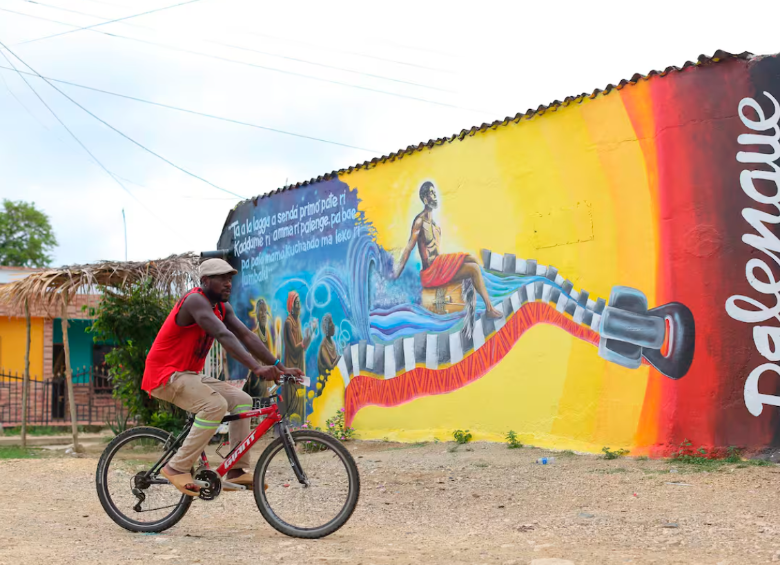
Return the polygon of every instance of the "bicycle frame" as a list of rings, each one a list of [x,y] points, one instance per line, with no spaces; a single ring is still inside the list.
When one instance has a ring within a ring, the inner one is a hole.
[[[225,416],[220,423],[226,423],[237,420],[262,416],[267,416],[248,436],[231,451],[215,471],[220,477],[224,477],[232,468],[243,453],[248,450],[275,425],[278,426],[279,435],[282,439],[288,459],[299,482],[308,486],[308,480],[301,468],[290,432],[279,410],[278,403],[274,402],[270,406],[252,410],[238,414]],[[181,445],[191,429],[193,417],[190,417],[185,427],[160,459],[146,474],[146,478],[158,473],[171,457],[177,448]],[[205,451],[200,454],[201,461],[206,469],[210,468]],[[164,479],[158,479],[151,482],[169,483]],[[271,398],[281,399],[280,395]]]

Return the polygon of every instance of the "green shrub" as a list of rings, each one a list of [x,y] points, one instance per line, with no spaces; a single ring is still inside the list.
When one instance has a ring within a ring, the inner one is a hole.
[[[601,448],[604,453],[604,458],[608,460],[612,460],[617,459],[626,455],[630,452],[624,449],[612,450],[608,447]]]
[[[509,449],[513,449],[522,448],[523,444],[519,440],[517,434],[512,429],[506,434],[505,438],[507,442]]]
[[[456,430],[453,432],[453,436],[458,445],[463,445],[467,443],[472,440],[472,435],[467,428],[467,430]]]

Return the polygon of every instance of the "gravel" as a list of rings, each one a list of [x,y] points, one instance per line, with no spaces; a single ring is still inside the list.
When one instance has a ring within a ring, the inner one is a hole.
[[[739,565],[780,561],[778,468],[729,465],[702,473],[691,466],[676,464],[677,476],[686,486],[668,483],[670,465],[664,461],[621,459],[609,461],[594,456],[557,454],[554,465],[536,465],[534,460],[553,453],[531,448],[508,450],[505,445],[475,443],[452,450],[452,444],[398,444],[378,442],[350,442],[349,447],[361,468],[362,490],[359,506],[347,526],[324,540],[306,541],[284,537],[264,522],[249,492],[226,492],[213,502],[196,501],[179,525],[159,535],[132,534],[118,527],[104,513],[95,494],[94,475],[100,444],[79,458],[64,456],[61,449],[42,459],[0,460],[5,489],[0,504],[0,565],[110,563],[228,564],[274,560],[284,563],[415,564],[483,563],[504,565],[663,564]]]

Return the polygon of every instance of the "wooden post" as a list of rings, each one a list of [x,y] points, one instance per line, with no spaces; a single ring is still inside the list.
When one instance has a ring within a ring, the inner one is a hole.
[[[26,448],[27,432],[28,406],[28,402],[30,382],[29,365],[30,359],[31,337],[31,321],[28,300],[25,300],[26,337],[25,366],[23,377],[22,408],[21,437],[22,449]]]
[[[62,319],[61,317],[65,359],[66,381],[69,400],[69,407],[71,415],[73,442],[73,448],[74,452],[83,452],[83,448],[78,443],[78,432],[76,407],[70,356],[68,332],[68,314],[67,310],[68,304],[68,296],[66,292],[62,297]]]

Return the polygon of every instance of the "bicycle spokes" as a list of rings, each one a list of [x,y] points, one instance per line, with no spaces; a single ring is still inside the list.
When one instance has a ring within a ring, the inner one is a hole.
[[[262,473],[265,501],[273,514],[284,523],[296,529],[318,528],[337,519],[344,509],[350,496],[350,473],[342,456],[333,450],[329,444],[316,437],[299,437],[297,435],[291,453],[286,453],[285,442],[279,445],[278,450],[270,456]]]

